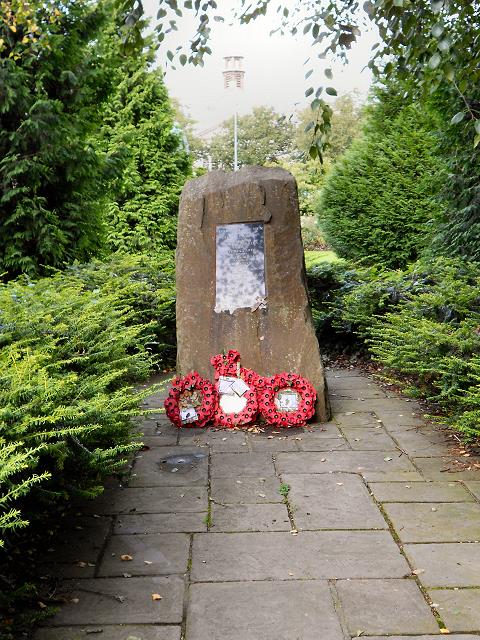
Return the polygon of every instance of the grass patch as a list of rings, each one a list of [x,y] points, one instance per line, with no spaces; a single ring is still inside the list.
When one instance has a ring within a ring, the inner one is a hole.
[[[305,250],[305,258],[306,268],[309,269],[317,264],[324,263],[331,263],[342,262],[343,260],[337,256],[336,252],[329,250]]]

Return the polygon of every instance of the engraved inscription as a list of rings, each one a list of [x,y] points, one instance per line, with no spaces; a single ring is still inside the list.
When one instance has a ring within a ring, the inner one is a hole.
[[[264,300],[266,295],[265,278],[264,223],[240,223],[224,225],[218,225],[216,229],[216,297],[215,312],[222,312],[226,311],[232,313],[237,309],[258,307],[259,303]]]

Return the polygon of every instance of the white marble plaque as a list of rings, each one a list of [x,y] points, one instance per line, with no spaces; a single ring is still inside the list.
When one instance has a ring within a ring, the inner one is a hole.
[[[264,232],[264,224],[259,222],[252,223],[239,223],[224,225],[218,225],[216,229],[216,295],[215,312],[233,312],[237,309],[257,307],[266,298],[265,275]]]

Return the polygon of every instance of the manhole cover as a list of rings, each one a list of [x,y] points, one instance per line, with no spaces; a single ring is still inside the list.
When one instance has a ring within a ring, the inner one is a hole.
[[[187,471],[196,465],[200,460],[207,458],[207,454],[201,453],[186,453],[184,454],[167,456],[160,461],[159,466],[162,469],[174,473],[183,471]]]

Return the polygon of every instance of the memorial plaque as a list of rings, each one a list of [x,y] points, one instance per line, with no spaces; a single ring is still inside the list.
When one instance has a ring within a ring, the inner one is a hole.
[[[266,295],[265,284],[264,223],[256,223],[221,224],[216,227],[216,295],[215,312],[233,312],[237,309],[253,308],[263,301]]]
[[[328,421],[329,411],[327,392],[318,343],[313,325],[307,291],[296,182],[292,175],[281,168],[245,167],[236,172],[213,171],[188,182],[183,189],[179,212],[176,267],[177,372],[182,375],[195,371],[212,380],[214,374],[210,361],[211,356],[233,348],[240,352],[243,366],[265,377],[288,370],[308,379],[317,391],[316,418],[321,421]],[[227,383],[227,393],[221,394],[221,405],[224,411],[240,412],[245,401],[241,388],[234,387]],[[280,394],[279,405],[283,411],[295,411],[296,399],[290,394]]]

